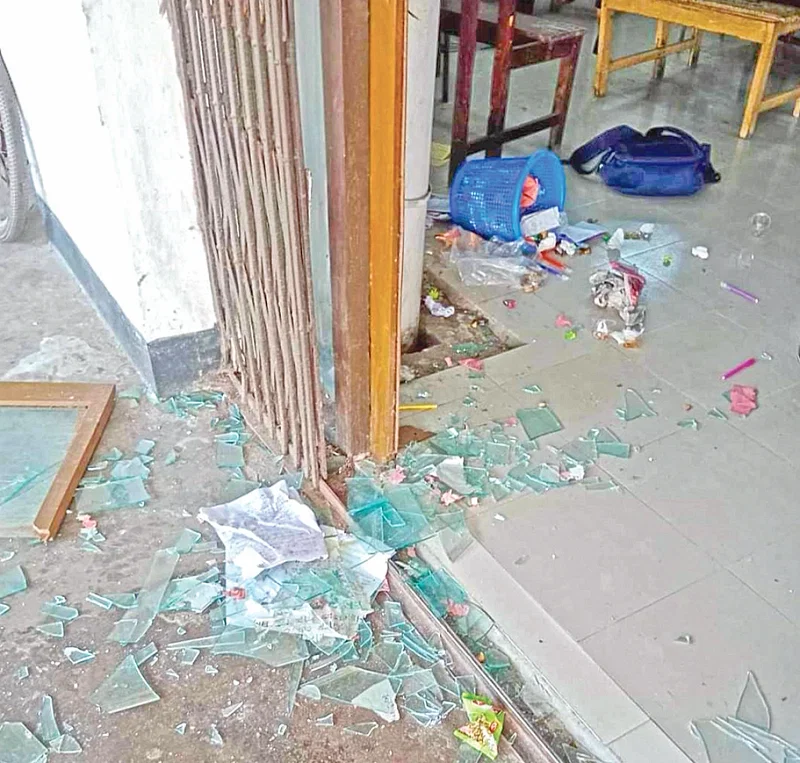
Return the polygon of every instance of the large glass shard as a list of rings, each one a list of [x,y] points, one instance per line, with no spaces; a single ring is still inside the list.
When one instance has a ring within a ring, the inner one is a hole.
[[[61,734],[55,715],[54,707],[52,697],[48,695],[44,695],[42,699],[35,731],[36,736],[44,743],[48,743],[58,738]],[[2,748],[0,748],[0,754],[2,754]]]
[[[89,514],[107,510],[115,510],[138,505],[147,502],[150,498],[143,481],[140,477],[111,481],[96,485],[91,485],[78,489],[75,495],[75,507],[77,512]]]
[[[549,407],[543,407],[517,409],[516,415],[526,434],[530,440],[534,440],[539,437],[559,431],[563,428],[561,423]]]
[[[150,474],[150,470],[143,462],[139,456],[129,459],[119,460],[114,466],[111,472],[111,479],[116,480],[139,477],[146,480]]]
[[[637,391],[630,388],[626,388],[624,396],[624,406],[621,418],[625,421],[631,421],[641,417],[656,417],[656,413]]]
[[[219,646],[245,645],[247,637],[246,629],[242,628],[229,628],[222,634],[215,636],[203,637],[176,642],[167,645],[167,650],[172,651],[185,648],[210,649]]]
[[[66,647],[63,651],[65,655],[71,663],[75,665],[87,662],[92,660],[96,657],[94,653],[73,647]]]
[[[148,439],[142,439],[137,442],[135,449],[136,453],[143,455],[149,455],[155,446],[156,444],[154,440]]]
[[[335,701],[371,710],[388,723],[399,719],[399,713],[395,699],[397,693],[388,677],[356,666],[348,665],[333,673],[308,682],[302,686],[316,688],[321,696]]]
[[[289,665],[288,672],[287,691],[286,710],[287,718],[292,716],[294,708],[298,689],[302,679],[304,666],[305,662],[299,661]]]
[[[40,612],[45,615],[67,622],[71,621],[78,617],[80,613],[76,608],[53,603],[54,602],[46,602],[40,607]]]
[[[215,442],[216,460],[217,466],[221,468],[237,468],[245,466],[243,446],[236,444],[232,444],[218,440]]]
[[[441,462],[437,468],[437,476],[440,481],[460,495],[469,495],[476,491],[475,487],[469,483],[466,476],[463,458],[459,457],[448,457]]]
[[[796,749],[792,744],[775,734],[734,717],[728,717],[724,719],[717,717],[716,722],[732,735],[741,736],[771,761],[784,762],[785,752]]]
[[[137,666],[141,666],[158,653],[158,650],[154,642],[151,642],[132,654]]]
[[[581,438],[577,438],[560,448],[562,454],[570,460],[577,464],[588,465],[592,464],[598,459],[598,448],[595,440]]]
[[[160,549],[155,555],[149,572],[138,598],[138,603],[136,609],[132,611],[127,619],[135,618],[136,624],[130,632],[125,632],[113,635],[113,640],[123,644],[134,643],[140,640],[147,631],[156,616],[180,555],[174,549]]]
[[[82,752],[82,748],[75,738],[69,734],[63,734],[48,744],[51,752],[62,754],[78,754]]]
[[[227,643],[222,639],[212,649],[212,655],[233,654],[257,659],[272,667],[280,667],[297,662],[303,662],[309,655],[307,642],[296,634],[248,629],[245,632],[245,642],[236,644]]]
[[[35,630],[45,635],[57,638],[63,638],[64,634],[64,625],[63,621],[55,621],[57,622],[45,623],[36,627]]]
[[[770,763],[767,758],[762,755],[747,743],[743,738],[727,733],[719,723],[713,720],[696,720],[691,723],[692,730],[701,740],[705,749],[708,763]]]
[[[0,725],[0,753],[4,762],[13,763],[44,763],[47,759],[47,748],[20,722],[5,722]]]
[[[769,731],[771,724],[770,711],[765,697],[754,674],[749,671],[737,707],[735,715],[739,719],[753,725]]]
[[[27,581],[21,566],[17,566],[0,573],[0,599],[22,591],[27,588]]]
[[[74,434],[79,413],[77,408],[50,408],[2,406],[0,410],[0,537],[23,534],[32,535],[35,518],[43,501],[46,496],[61,465]]]
[[[188,528],[184,528],[175,545],[174,549],[177,553],[182,555],[190,552],[192,548],[202,537],[200,533]]]
[[[159,700],[159,696],[152,689],[140,672],[133,655],[129,655],[120,664],[111,675],[107,677],[89,697],[90,701],[97,705],[105,712],[111,714],[154,702]]]

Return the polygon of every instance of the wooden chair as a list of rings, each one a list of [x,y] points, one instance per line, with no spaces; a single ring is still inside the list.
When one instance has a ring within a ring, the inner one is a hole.
[[[561,144],[584,30],[574,25],[537,18],[521,12],[516,12],[517,0],[499,0],[496,6],[476,0],[442,0],[440,19],[440,45],[448,51],[442,59],[443,101],[447,102],[447,81],[449,77],[449,38],[454,35],[459,36],[459,47],[451,146],[450,177],[469,154],[485,151],[487,156],[500,156],[503,144],[549,128],[549,146],[556,150]],[[525,67],[555,59],[560,60],[552,111],[545,116],[505,129],[511,70]],[[472,79],[478,42],[495,47],[491,86],[490,111],[486,135],[472,141],[468,140]],[[521,9],[532,10],[533,0],[520,0]]]

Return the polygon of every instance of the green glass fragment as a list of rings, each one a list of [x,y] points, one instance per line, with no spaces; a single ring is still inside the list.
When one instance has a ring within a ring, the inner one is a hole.
[[[174,731],[178,734],[180,735],[184,735],[187,727],[187,722],[183,722],[178,724],[174,727]]]
[[[316,719],[315,724],[316,726],[325,727],[330,727],[334,726],[333,712],[326,715]]]
[[[716,418],[722,420],[727,420],[727,415],[722,411],[716,407],[714,407],[707,412],[709,417]]]
[[[343,727],[343,730],[348,733],[361,736],[369,737],[379,726],[375,721],[353,724],[349,726]]]
[[[77,490],[75,496],[75,507],[77,512],[92,514],[100,511],[121,509],[145,503],[150,499],[143,481],[139,476],[127,479],[113,480],[101,484],[87,486]]]
[[[148,455],[152,451],[156,444],[155,441],[148,439],[142,439],[138,441],[135,447],[135,452],[141,455]]]
[[[138,477],[146,480],[150,474],[150,470],[144,463],[140,457],[135,457],[131,459],[121,460],[116,463],[111,472],[111,480],[118,480]]]
[[[297,691],[302,680],[304,665],[304,661],[298,661],[289,665],[288,670],[286,712],[288,717],[292,716],[296,700]]]
[[[618,489],[619,485],[614,480],[598,478],[597,481],[585,481],[582,483],[587,491],[603,491],[613,489]]]
[[[99,457],[103,460],[108,461],[119,461],[124,455],[122,451],[118,448],[114,447],[107,453]]]
[[[21,566],[17,566],[9,569],[4,572],[0,573],[0,599],[22,591],[27,588],[27,581]]]
[[[395,699],[397,692],[387,676],[349,664],[333,673],[308,682],[301,687],[315,687],[323,697],[339,702],[371,710],[388,722],[399,720],[399,714]]]
[[[87,595],[86,600],[88,602],[96,605],[107,611],[111,609],[113,605],[111,601],[97,594],[91,592]]]
[[[29,677],[30,673],[29,668],[23,665],[17,671],[16,676],[18,680],[22,680]]]
[[[280,667],[300,661],[304,661],[309,655],[308,648],[306,641],[296,634],[273,631],[265,631],[253,628],[244,630],[245,641],[241,643],[227,643],[222,637],[212,649],[212,654],[217,655],[234,654],[259,660],[272,667]]]
[[[150,659],[157,654],[158,650],[154,642],[151,642],[132,654],[137,666],[140,666],[144,664]]]
[[[123,593],[119,594],[107,594],[102,597],[111,602],[116,608],[126,610],[135,608],[137,606],[138,594],[134,593]]]
[[[635,389],[627,388],[624,394],[623,420],[628,421],[632,421],[641,417],[655,417],[657,414]]]
[[[69,734],[62,734],[56,739],[49,743],[49,748],[51,752],[62,754],[78,754],[82,752],[82,748],[75,738]]]
[[[538,394],[542,392],[542,390],[540,386],[536,384],[531,384],[523,387],[523,391],[530,394]]]
[[[210,665],[206,665],[204,669],[204,672],[209,675],[216,675],[220,672],[219,671],[215,666]]]
[[[44,743],[48,743],[58,738],[61,734],[55,715],[54,706],[52,697],[48,695],[44,695],[42,699],[35,731],[36,736]]]
[[[0,724],[0,759],[9,763],[44,763],[47,758],[47,748],[20,722],[5,722]]]
[[[87,471],[102,471],[106,469],[109,464],[109,460],[100,460],[92,463],[87,466]]]
[[[754,674],[748,670],[745,685],[741,693],[735,714],[738,719],[768,731],[771,726],[771,713],[765,696]]]
[[[178,454],[175,449],[171,449],[167,453],[165,457],[163,462],[165,466],[173,465],[178,459]]]
[[[94,553],[103,553],[101,549],[93,543],[89,541],[85,541],[79,546],[80,550],[89,552]]]
[[[236,468],[245,466],[244,453],[242,446],[237,444],[231,444],[220,441],[215,442],[216,461],[218,468]]]
[[[10,606],[6,604],[0,603],[0,616],[4,615],[5,614],[9,611],[10,611]]]
[[[159,700],[159,696],[155,693],[140,672],[133,655],[129,655],[120,664],[100,685],[89,697],[90,701],[97,705],[105,712],[111,714],[154,702]]]
[[[45,615],[67,622],[71,621],[78,617],[80,613],[76,608],[50,602],[46,602],[40,607],[40,612]]]
[[[223,718],[227,718],[231,716],[243,706],[244,702],[240,700],[240,702],[230,705],[222,710],[221,714]]]
[[[66,647],[63,652],[70,662],[75,665],[87,662],[92,660],[96,657],[94,653],[73,647]]]
[[[561,447],[561,453],[576,464],[589,465],[594,463],[598,457],[598,448],[595,440],[577,438]]]
[[[209,740],[212,745],[217,746],[223,746],[224,741],[217,728],[216,725],[212,724],[209,729]]]
[[[534,440],[539,437],[559,431],[563,428],[558,419],[549,407],[539,407],[535,408],[518,409],[515,414],[529,439]]]
[[[138,401],[141,397],[142,391],[141,387],[137,386],[132,386],[117,392],[117,399],[133,399]]]
[[[45,623],[36,627],[35,630],[45,635],[57,638],[63,638],[64,634],[64,625],[63,621],[57,621],[53,622]]]
[[[192,548],[202,537],[201,533],[185,527],[175,544],[174,549],[177,553],[182,555],[190,552]]]
[[[186,648],[180,651],[180,658],[179,662],[183,665],[193,665],[199,656],[200,654],[200,650],[192,648]]]
[[[683,419],[685,420],[678,421],[677,426],[684,429],[691,429],[695,431],[699,430],[699,423],[696,418]]]

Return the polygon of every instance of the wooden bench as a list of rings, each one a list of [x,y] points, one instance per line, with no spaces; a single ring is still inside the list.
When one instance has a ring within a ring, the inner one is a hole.
[[[556,150],[561,144],[584,30],[574,25],[536,18],[530,15],[516,12],[517,0],[498,0],[496,6],[474,0],[441,0],[440,32],[448,49],[450,36],[459,35],[459,46],[450,163],[450,177],[469,154],[485,151],[487,156],[500,156],[503,144],[549,128],[549,145]],[[560,61],[552,110],[545,116],[505,129],[505,122],[509,93],[510,71],[555,59]],[[490,110],[486,135],[469,141],[469,116],[476,49],[479,42],[495,47],[491,84]],[[449,67],[446,57],[441,68],[445,94]],[[534,5],[529,0],[519,0],[529,9]]]
[[[665,56],[690,49],[690,66],[696,63],[700,45],[701,31],[720,33],[757,43],[760,47],[749,89],[739,134],[739,138],[747,138],[753,133],[759,113],[795,100],[793,116],[800,117],[800,87],[765,96],[766,85],[779,37],[800,30],[800,10],[786,5],[754,0],[602,0],[599,15],[599,28],[594,89],[599,98],[607,93],[608,73],[648,61],[656,61],[654,76],[663,76]],[[611,51],[613,14],[625,12],[656,19],[655,48],[612,60]],[[690,39],[668,44],[669,26],[672,22],[695,30]]]

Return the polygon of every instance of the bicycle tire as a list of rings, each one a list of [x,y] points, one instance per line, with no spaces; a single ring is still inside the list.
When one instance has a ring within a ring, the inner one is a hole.
[[[9,201],[7,211],[0,210],[0,242],[11,242],[18,239],[25,228],[29,206],[29,176],[23,136],[21,115],[14,88],[4,62],[0,54],[0,127],[3,131],[6,153],[6,169],[8,177],[8,189]]]

